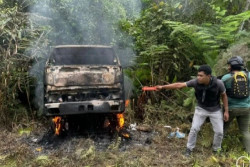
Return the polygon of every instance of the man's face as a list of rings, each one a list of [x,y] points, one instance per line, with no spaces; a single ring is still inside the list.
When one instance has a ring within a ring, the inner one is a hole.
[[[228,70],[230,73],[231,69],[231,65],[228,65]]]
[[[197,77],[198,83],[201,84],[205,84],[205,85],[209,84],[211,75],[206,75],[203,71],[199,71],[201,72],[198,72]]]

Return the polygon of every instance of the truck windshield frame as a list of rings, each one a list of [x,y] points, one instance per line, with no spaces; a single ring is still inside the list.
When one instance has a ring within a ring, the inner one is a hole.
[[[51,54],[49,61],[51,64],[56,65],[116,65],[118,64],[117,59],[114,52],[112,48],[104,48],[84,47],[73,47],[67,48],[68,47],[64,48],[55,48]]]

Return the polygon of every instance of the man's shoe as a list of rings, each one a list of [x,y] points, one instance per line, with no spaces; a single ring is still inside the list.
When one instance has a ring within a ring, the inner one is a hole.
[[[222,154],[222,150],[220,149],[216,150],[213,150],[213,154],[217,156],[221,156]]]
[[[192,151],[191,150],[187,148],[184,154],[186,157],[190,157],[192,153]]]

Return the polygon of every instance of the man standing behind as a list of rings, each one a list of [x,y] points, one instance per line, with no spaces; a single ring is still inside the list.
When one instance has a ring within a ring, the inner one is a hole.
[[[201,65],[198,71],[197,79],[193,79],[189,81],[157,86],[157,90],[166,89],[177,89],[187,87],[193,87],[195,90],[195,95],[198,103],[195,108],[195,112],[193,117],[192,126],[188,137],[187,148],[185,154],[186,156],[190,156],[196,144],[197,135],[201,127],[205,121],[208,116],[212,124],[214,133],[213,146],[213,151],[216,152],[220,150],[223,137],[223,113],[220,106],[220,97],[222,97],[223,104],[225,109],[224,116],[224,121],[228,121],[229,117],[228,112],[228,103],[227,99],[226,90],[222,81],[211,75],[212,71],[209,65]]]
[[[233,57],[228,61],[229,69],[230,73],[223,76],[222,79],[225,85],[228,98],[229,108],[230,117],[229,121],[225,123],[224,128],[225,133],[228,129],[230,124],[233,120],[235,117],[237,120],[238,126],[240,131],[243,136],[243,144],[247,152],[250,153],[250,135],[249,131],[250,117],[250,99],[249,95],[250,85],[249,86],[250,80],[250,76],[249,72],[244,71],[243,68],[244,63],[242,58],[239,56],[235,56],[237,57]]]

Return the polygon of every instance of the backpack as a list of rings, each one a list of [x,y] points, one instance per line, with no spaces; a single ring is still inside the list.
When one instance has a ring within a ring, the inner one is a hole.
[[[232,98],[242,99],[250,97],[249,96],[249,87],[248,72],[244,72],[243,71],[239,72],[235,72],[232,77],[231,88],[232,89],[228,91],[228,96]]]

